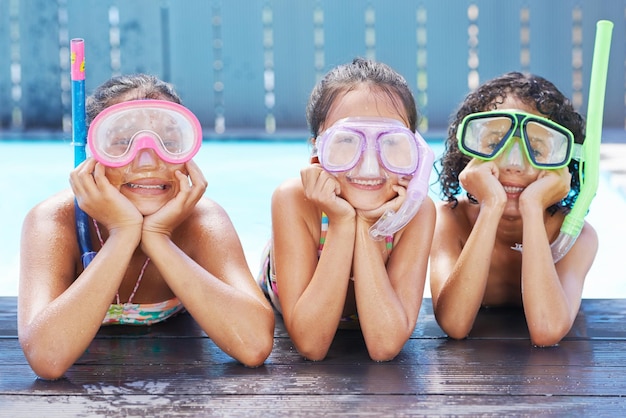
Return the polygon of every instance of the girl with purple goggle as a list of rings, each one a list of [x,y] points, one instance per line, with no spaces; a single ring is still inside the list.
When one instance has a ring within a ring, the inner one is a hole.
[[[378,239],[393,234],[405,226],[415,215],[428,192],[428,183],[434,158],[433,152],[421,135],[416,131],[412,132],[398,120],[386,118],[347,117],[339,121],[318,136],[313,152],[324,169],[333,173],[348,171],[354,168],[362,159],[367,150],[374,149],[385,170],[401,175],[414,175],[407,187],[407,199],[397,212],[388,211],[372,226],[370,233],[373,238]]]
[[[310,162],[301,168],[299,176],[284,180],[272,194],[272,237],[266,249],[257,282],[277,311],[281,313],[287,330],[296,350],[308,360],[321,360],[326,357],[338,328],[360,328],[370,359],[377,361],[390,360],[398,354],[413,332],[421,306],[435,221],[435,207],[428,195],[428,183],[432,169],[433,153],[416,131],[418,120],[417,108],[409,86],[401,75],[384,63],[356,58],[352,62],[333,68],[312,90],[306,109],[307,122],[313,147]]]
[[[384,168],[391,172],[402,175],[412,175],[417,170],[420,154],[424,154],[423,148],[426,144],[419,134],[412,132],[398,120],[383,118],[369,118],[351,117],[340,120],[320,135],[316,140],[317,155],[321,165],[328,171],[333,172],[349,171],[356,166],[363,156],[364,152],[371,149],[375,150]]]

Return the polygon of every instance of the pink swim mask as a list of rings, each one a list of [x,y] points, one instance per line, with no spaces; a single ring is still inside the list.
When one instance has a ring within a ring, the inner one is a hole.
[[[139,151],[143,149],[152,149],[163,161],[173,164],[181,164],[190,160],[198,151],[202,142],[202,131],[200,123],[193,113],[181,105],[166,100],[135,100],[120,103],[109,107],[102,111],[91,123],[88,132],[88,146],[93,157],[103,165],[111,167],[120,167],[131,163]]]

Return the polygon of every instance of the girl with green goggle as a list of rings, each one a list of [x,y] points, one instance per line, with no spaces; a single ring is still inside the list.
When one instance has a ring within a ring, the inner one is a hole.
[[[465,338],[469,333],[481,307],[511,305],[524,307],[532,344],[540,346],[549,346],[558,343],[569,331],[578,312],[585,277],[593,262],[598,248],[598,238],[593,228],[585,222],[574,243],[564,255],[554,258],[551,246],[556,241],[567,215],[573,207],[581,188],[579,147],[585,142],[584,121],[566,97],[549,81],[537,76],[511,72],[487,82],[468,95],[456,114],[449,130],[445,153],[441,160],[440,183],[445,202],[438,205],[437,220],[430,260],[430,281],[434,311],[439,325],[451,338]]]

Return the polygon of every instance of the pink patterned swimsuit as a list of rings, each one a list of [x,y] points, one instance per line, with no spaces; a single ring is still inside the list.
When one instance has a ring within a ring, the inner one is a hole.
[[[127,302],[120,303],[119,294],[116,294],[116,303],[111,304],[101,325],[151,325],[165,320],[184,310],[184,307],[177,297],[162,302],[138,304],[131,302],[141,282],[145,270],[150,260],[148,257],[144,263],[134,288]],[[97,222],[93,220],[95,227],[101,246],[104,244]]]
[[[121,304],[111,304],[101,325],[149,325],[163,321],[184,310],[184,307],[176,297],[162,302],[145,304],[140,304],[128,302]]]

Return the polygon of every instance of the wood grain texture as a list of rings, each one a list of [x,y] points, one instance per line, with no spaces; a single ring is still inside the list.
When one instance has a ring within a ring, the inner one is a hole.
[[[568,336],[555,348],[536,348],[530,344],[522,310],[516,309],[482,309],[470,338],[460,341],[448,339],[435,322],[430,299],[425,300],[415,332],[395,360],[383,363],[371,362],[359,331],[339,329],[326,360],[315,362],[305,360],[294,349],[278,316],[273,352],[263,366],[253,369],[244,367],[218,349],[189,315],[185,314],[151,327],[107,327],[102,329],[87,351],[62,379],[55,381],[38,380],[25,360],[18,342],[15,323],[16,298],[0,298],[0,405],[13,416],[128,416],[256,416],[271,412],[271,416],[368,415],[548,415],[571,416],[607,414],[622,415],[626,407],[626,331],[624,325],[626,300],[584,300],[575,324]]]

